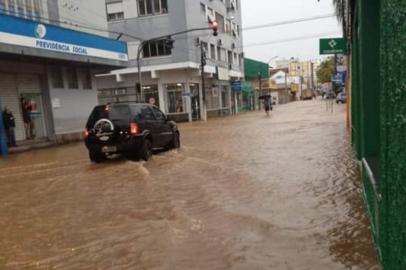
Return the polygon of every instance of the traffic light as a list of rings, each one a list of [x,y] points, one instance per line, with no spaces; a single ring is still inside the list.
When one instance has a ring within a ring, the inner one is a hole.
[[[171,50],[173,49],[174,45],[173,45],[175,41],[169,36],[170,37],[168,37],[164,40],[164,44],[166,48],[166,49]]]
[[[211,20],[209,17],[209,26],[213,31],[213,36],[218,36],[218,22],[215,20]]]

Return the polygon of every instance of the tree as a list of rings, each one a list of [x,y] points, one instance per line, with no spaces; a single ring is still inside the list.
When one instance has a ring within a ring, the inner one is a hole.
[[[334,59],[330,58],[322,62],[320,66],[317,71],[317,77],[319,82],[321,83],[325,83],[330,82],[335,70],[334,65]]]

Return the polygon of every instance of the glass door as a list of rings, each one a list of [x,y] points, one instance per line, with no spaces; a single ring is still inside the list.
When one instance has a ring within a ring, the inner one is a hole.
[[[31,121],[31,133],[34,139],[35,138],[43,138],[47,136],[45,126],[43,110],[42,95],[38,93],[23,93],[22,96],[28,104],[27,108]]]

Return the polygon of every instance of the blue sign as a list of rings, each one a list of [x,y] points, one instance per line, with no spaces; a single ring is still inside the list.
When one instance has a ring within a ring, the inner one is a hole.
[[[342,72],[337,72],[334,76],[333,74],[332,80],[333,82],[343,85],[345,85],[346,81],[346,71]]]
[[[233,92],[240,93],[242,92],[242,82],[240,81],[233,81],[231,84],[231,89]]]
[[[116,60],[128,61],[128,52],[126,43],[108,38],[77,31],[48,24],[41,23],[34,21],[4,14],[0,14],[0,43],[12,45],[16,45],[46,50],[72,54],[97,57]]]

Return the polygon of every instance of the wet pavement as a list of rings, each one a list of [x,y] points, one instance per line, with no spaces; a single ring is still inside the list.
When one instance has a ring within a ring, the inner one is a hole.
[[[362,198],[360,176],[352,156],[345,124],[345,107],[336,105],[334,114],[327,113],[323,101],[307,101],[278,106],[269,119],[261,112],[247,113],[238,116],[211,120],[206,123],[181,124],[180,128],[182,136],[181,150],[160,153],[147,163],[116,160],[97,165],[90,164],[85,148],[81,143],[9,156],[8,160],[0,160],[0,269],[173,269],[177,270],[208,269],[264,269],[303,270],[378,269]]]

